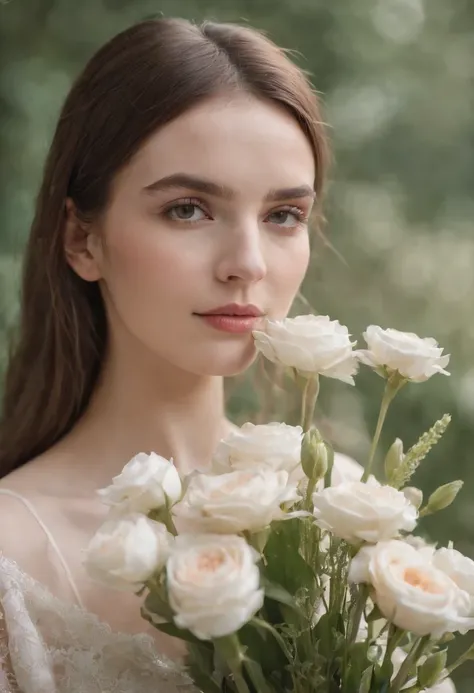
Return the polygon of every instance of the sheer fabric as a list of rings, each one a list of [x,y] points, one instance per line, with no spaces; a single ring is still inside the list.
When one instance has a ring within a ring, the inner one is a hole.
[[[0,554],[0,693],[198,693],[178,665],[157,655],[154,639],[147,635],[133,635],[114,633],[94,615],[75,605],[63,602],[52,595],[47,589],[20,570],[17,564]]]

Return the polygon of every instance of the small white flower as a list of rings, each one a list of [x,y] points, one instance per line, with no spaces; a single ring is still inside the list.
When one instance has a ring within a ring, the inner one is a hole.
[[[263,604],[264,595],[260,585],[260,574],[256,563],[260,556],[240,537],[229,535],[181,535],[177,537],[175,547],[167,563],[167,580],[169,603],[175,614],[175,623],[180,628],[189,630],[197,637],[204,640],[225,636],[237,631],[254,616]]]
[[[97,492],[104,503],[112,507],[114,515],[127,514],[134,512],[140,512],[146,514],[152,510],[161,508],[167,504],[171,505],[179,500],[182,492],[180,475],[172,462],[154,453],[149,454],[139,453],[127,463],[120,474],[113,478],[111,485]]]
[[[453,580],[440,570],[421,552],[403,541],[391,540],[362,548],[352,560],[348,578],[350,582],[369,582],[373,588],[373,599],[384,616],[400,628],[421,636],[430,635],[436,639],[448,632],[459,632],[464,633],[474,628],[474,618],[470,617],[470,599],[468,594],[457,586]]]
[[[358,359],[363,363],[377,369],[386,369],[390,372],[395,371],[405,378],[415,382],[424,382],[436,373],[449,374],[445,369],[449,362],[449,355],[442,355],[443,350],[433,338],[420,338],[416,334],[403,332],[393,329],[383,329],[378,326],[372,325],[367,328],[364,337],[368,346],[368,350],[360,350],[355,352]]]
[[[96,581],[113,588],[125,591],[137,592],[152,575],[163,567],[168,557],[173,538],[163,524],[151,520],[145,516],[137,513],[114,520],[107,520],[92,538],[85,552],[84,566],[91,577]]]
[[[237,430],[232,431],[227,437],[221,440],[216,449],[213,459],[213,469],[216,473],[236,471],[254,470],[257,465],[266,465],[276,471],[285,470],[291,474],[300,464],[302,436],[302,428],[298,426],[291,426],[284,423],[273,422],[265,425],[257,425],[247,422]]]
[[[304,315],[279,321],[266,320],[265,330],[257,330],[253,332],[256,347],[270,361],[295,369],[305,376],[321,375],[341,380],[354,385],[353,375],[357,372],[357,361],[353,351],[353,347],[347,327],[340,324],[337,320],[333,321],[327,316]]]
[[[313,494],[314,515],[318,526],[353,544],[361,540],[372,543],[398,536],[400,531],[412,531],[417,523],[418,511],[405,497],[403,493],[389,486],[382,486],[377,483],[354,481],[356,482],[344,482],[337,486],[330,486]]]
[[[284,511],[300,498],[295,485],[288,482],[289,474],[285,471],[274,471],[265,467],[260,467],[252,471],[238,471],[217,475],[198,474],[192,475],[182,501],[174,507],[173,511],[179,531],[197,532],[206,532],[224,534],[239,533],[243,531],[257,532],[265,528],[274,520],[284,519],[292,515]]]

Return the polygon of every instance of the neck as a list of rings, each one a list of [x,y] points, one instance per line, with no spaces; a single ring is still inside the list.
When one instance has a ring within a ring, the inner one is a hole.
[[[97,386],[87,411],[65,442],[74,453],[81,453],[85,465],[89,459],[93,484],[108,483],[112,476],[120,472],[126,462],[139,452],[154,452],[166,458],[172,458],[180,471],[187,473],[193,469],[206,467],[220,438],[227,434],[232,425],[225,419],[223,384],[222,377],[194,375],[174,367],[170,363],[157,360],[156,355],[142,354],[140,358],[124,359],[113,350],[107,357]]]

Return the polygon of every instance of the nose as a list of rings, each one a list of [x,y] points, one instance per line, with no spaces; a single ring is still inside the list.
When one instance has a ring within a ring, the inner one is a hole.
[[[235,226],[231,229],[226,229],[223,245],[216,269],[217,280],[224,283],[231,282],[254,283],[260,281],[266,276],[267,269],[262,246],[260,230],[257,223],[248,223],[240,227]]]

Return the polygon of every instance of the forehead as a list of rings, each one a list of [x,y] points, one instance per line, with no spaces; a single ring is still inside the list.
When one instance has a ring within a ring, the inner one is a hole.
[[[180,172],[198,175],[228,186],[237,191],[265,192],[270,188],[276,188],[307,184],[312,186],[315,175],[314,157],[310,144],[294,118],[281,107],[244,94],[212,98],[199,104],[157,131],[137,153],[127,168],[126,178],[144,187],[158,178]]]

